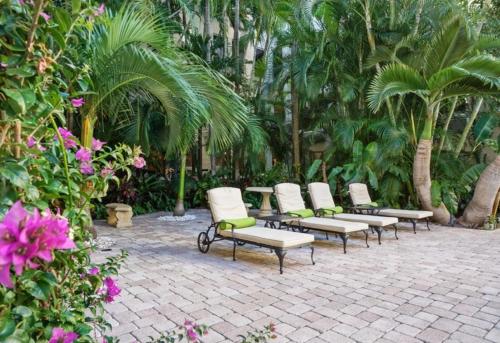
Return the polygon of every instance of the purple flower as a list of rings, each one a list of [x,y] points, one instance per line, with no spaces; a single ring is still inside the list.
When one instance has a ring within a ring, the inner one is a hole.
[[[69,139],[67,138],[73,137],[73,135],[70,131],[65,128],[61,127],[59,127],[58,130],[63,139]]]
[[[88,275],[94,276],[98,274],[99,274],[100,271],[98,267],[94,267],[92,268],[88,271]]]
[[[188,340],[194,342],[198,341],[199,337],[197,333],[193,328],[188,328],[186,332],[187,332],[187,336]]]
[[[104,287],[99,290],[99,293],[105,295],[105,299],[104,299],[106,303],[110,303],[114,301],[114,297],[118,296],[121,292],[121,290],[117,285],[115,281],[110,277],[106,277],[104,281]]]
[[[57,328],[53,328],[52,333],[52,335],[48,343],[71,343],[75,341],[78,337],[76,333],[71,331],[65,332],[63,328],[55,327]]]
[[[82,174],[89,175],[93,174],[94,172],[93,168],[91,163],[87,161],[83,161],[80,165],[80,170]]]
[[[27,144],[28,148],[31,148],[37,144],[35,143],[37,143],[35,139],[30,135],[31,136],[28,136],[27,140]]]
[[[101,177],[105,177],[114,175],[114,171],[112,167],[108,166],[107,166],[103,168],[100,173]]]
[[[85,162],[87,162],[91,160],[91,151],[88,149],[84,147],[82,147],[76,152],[75,157],[78,161]]]
[[[6,63],[0,62],[0,67],[5,68],[9,67],[8,66],[8,64]]]
[[[73,139],[74,137],[74,135],[68,130],[64,128],[60,127],[59,126],[58,130],[60,134],[63,139],[65,148],[67,149],[76,148],[77,144],[75,140]],[[58,138],[56,134],[54,137],[54,140],[58,140]]]
[[[95,151],[100,151],[102,148],[105,143],[106,145],[106,142],[101,141],[98,139],[92,138],[92,150]]]
[[[10,266],[13,266],[17,275],[21,274],[24,268],[36,269],[39,265],[38,260],[49,262],[53,260],[52,250],[56,249],[70,249],[75,248],[74,242],[68,238],[69,228],[67,219],[59,216],[54,216],[48,209],[41,214],[36,208],[31,215],[25,210],[20,201],[17,201],[10,209],[0,223],[0,283],[7,287],[12,287],[12,283],[10,277]]]
[[[95,16],[99,16],[103,14],[105,11],[105,4],[103,3],[101,3],[97,10],[94,13]]]
[[[71,100],[71,105],[72,103],[73,107],[77,108],[82,106],[86,103],[85,102],[84,98],[76,98]]]
[[[44,12],[42,12],[41,11],[40,16],[43,17],[46,22],[48,22],[51,18],[52,17],[48,14]]]
[[[144,157],[138,156],[134,158],[133,163],[134,167],[135,167],[139,169],[143,169],[146,164]]]

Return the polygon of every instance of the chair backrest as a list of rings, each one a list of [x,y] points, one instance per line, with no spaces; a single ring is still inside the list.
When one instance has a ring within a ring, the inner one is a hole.
[[[248,217],[247,211],[243,201],[240,189],[229,187],[222,187],[211,189],[207,192],[208,196],[208,200],[213,219],[215,222],[219,222],[223,220],[232,219],[244,218]]]
[[[362,183],[351,183],[349,186],[349,192],[353,205],[364,205],[372,203],[366,184]]]
[[[308,184],[308,189],[311,199],[314,210],[324,209],[336,207],[330,190],[329,184],[320,182],[315,182]]]
[[[290,183],[281,183],[274,186],[274,193],[277,199],[279,209],[280,213],[284,214],[290,211],[294,211],[306,209],[301,193],[300,186],[296,184]]]

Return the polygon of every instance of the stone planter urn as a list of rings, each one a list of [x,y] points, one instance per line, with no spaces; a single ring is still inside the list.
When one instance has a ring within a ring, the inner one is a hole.
[[[131,221],[133,214],[131,206],[125,204],[117,203],[111,203],[106,205],[107,211],[108,216],[107,221],[108,224],[118,228],[128,227],[132,226],[132,221]]]

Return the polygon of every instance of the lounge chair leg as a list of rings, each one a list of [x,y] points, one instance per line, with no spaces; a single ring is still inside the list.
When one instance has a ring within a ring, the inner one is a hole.
[[[275,252],[279,260],[280,270],[280,274],[283,274],[283,264],[284,258],[287,252],[280,248],[276,248],[278,249],[274,249]]]
[[[371,229],[372,235],[374,232],[374,230],[372,226]]]
[[[326,240],[329,240],[329,236],[327,232],[325,232],[326,238]]]
[[[416,221],[412,219],[410,220],[413,226],[414,234],[416,234]]]
[[[345,234],[345,233],[341,233],[339,234],[343,242],[343,246],[344,254],[346,254],[346,244],[348,239],[348,235]]]
[[[427,228],[430,232],[429,222],[429,218],[426,218],[426,222]]]
[[[234,239],[233,242],[233,261],[236,261],[236,252],[237,240]]]
[[[397,233],[397,231],[398,229],[396,224],[393,225],[395,232],[395,236],[397,240],[399,239]]]
[[[369,234],[367,230],[363,230],[363,231],[365,235],[365,242],[368,249],[370,247],[368,243],[368,238]]]
[[[375,227],[371,228],[373,229],[377,232],[378,238],[378,242],[380,246],[381,243],[381,235],[382,233],[380,227]]]
[[[313,265],[315,265],[314,256],[314,248],[313,246],[309,247],[311,248],[311,260]]]

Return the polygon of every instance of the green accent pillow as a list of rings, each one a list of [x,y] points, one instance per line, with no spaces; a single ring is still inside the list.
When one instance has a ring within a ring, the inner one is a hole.
[[[334,206],[336,207],[326,208],[321,208],[320,211],[321,211],[325,214],[338,214],[343,213],[343,208],[340,206]]]
[[[378,207],[379,206],[377,202],[371,202],[367,205],[374,207]]]
[[[314,213],[313,210],[309,209],[304,209],[302,210],[290,211],[286,213],[291,216],[305,218],[314,217]]]
[[[254,226],[256,225],[256,219],[253,217],[248,217],[246,218],[241,218],[222,220],[220,226],[219,224],[219,228],[223,230],[230,229],[233,227],[236,229],[244,228]]]

